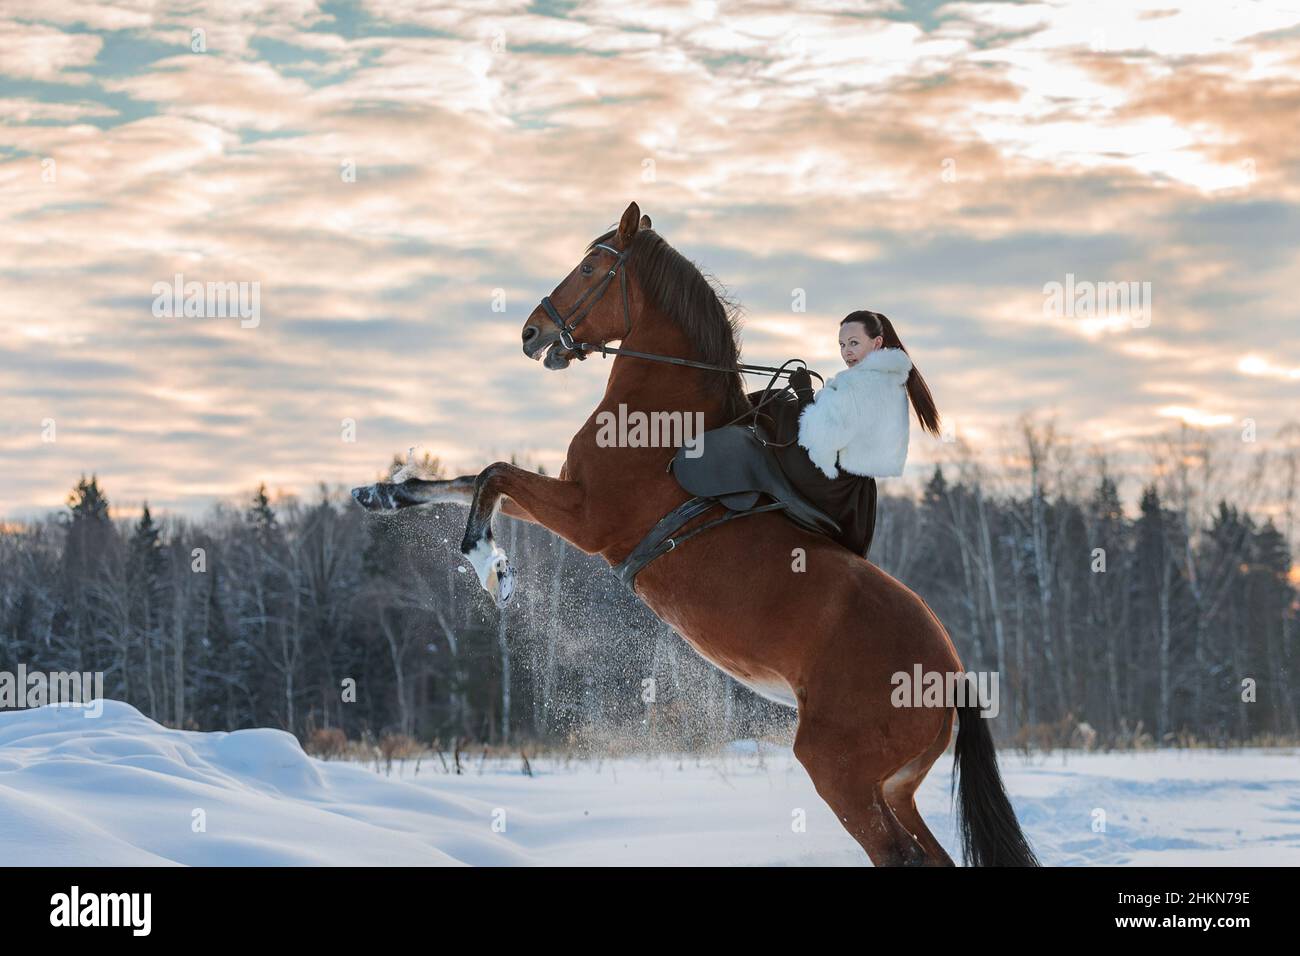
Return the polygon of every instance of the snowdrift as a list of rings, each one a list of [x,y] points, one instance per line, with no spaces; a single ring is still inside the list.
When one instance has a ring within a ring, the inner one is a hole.
[[[204,733],[169,730],[121,702],[105,701],[102,717],[90,719],[77,707],[52,706],[24,711],[0,711],[0,865],[869,865],[864,853],[839,825],[787,748],[738,741],[722,754],[603,760],[532,760],[533,777],[522,774],[519,760],[481,765],[472,758],[464,775],[447,775],[437,760],[395,765],[392,777],[363,765],[310,759],[288,733],[267,729]],[[1003,751],[1001,767],[1017,813],[1040,857],[1047,865],[1300,865],[1300,755],[1281,749],[1024,756]],[[939,840],[956,854],[949,790],[951,758],[943,757],[918,792],[918,805]]]
[[[354,764],[321,762],[307,756],[291,734],[270,729],[204,733],[165,729],[125,703],[109,700],[100,718],[90,719],[77,707],[55,706],[0,713],[0,865],[432,865],[528,863],[528,857],[491,829],[492,809],[478,801],[391,779]]]

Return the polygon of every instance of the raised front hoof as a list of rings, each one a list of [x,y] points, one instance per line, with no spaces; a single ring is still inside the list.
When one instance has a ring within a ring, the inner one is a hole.
[[[379,483],[374,485],[352,488],[351,495],[362,507],[371,512],[385,512],[398,510],[394,484],[388,483]]]
[[[502,609],[506,606],[514,592],[514,574],[505,553],[493,543],[490,538],[466,549],[463,546],[462,550],[474,568],[480,584],[492,597],[497,607]]]

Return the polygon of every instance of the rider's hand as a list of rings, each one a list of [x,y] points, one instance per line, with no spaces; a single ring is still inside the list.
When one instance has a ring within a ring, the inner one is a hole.
[[[800,368],[790,373],[789,383],[802,405],[812,400],[813,394],[811,375],[806,368]]]

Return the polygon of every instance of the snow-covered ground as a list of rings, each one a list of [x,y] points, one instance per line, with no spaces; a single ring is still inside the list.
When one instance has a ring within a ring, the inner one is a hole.
[[[557,761],[533,759],[534,777],[523,776],[518,759],[480,767],[471,759],[463,776],[447,775],[437,760],[395,765],[391,777],[364,765],[309,759],[289,734],[266,729],[221,733],[182,732],[160,727],[126,704],[108,701],[97,720],[70,706],[0,713],[0,865],[556,864],[655,865],[866,865],[866,858],[817,796],[807,776],[786,750],[739,744],[719,756]],[[1002,768],[1018,814],[1045,864],[1300,865],[1300,757],[1295,750],[1248,751],[1166,751],[1135,754],[1002,755]],[[951,757],[943,757],[918,794],[921,811],[949,852],[956,850],[948,791]],[[1105,813],[1105,832],[1093,831],[1098,810]]]

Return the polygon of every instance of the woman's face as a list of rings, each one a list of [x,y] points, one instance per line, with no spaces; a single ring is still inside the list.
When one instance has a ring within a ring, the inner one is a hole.
[[[868,339],[865,324],[857,322],[841,324],[839,335],[839,343],[842,358],[848,367],[853,367],[867,354],[883,346],[883,335]]]

